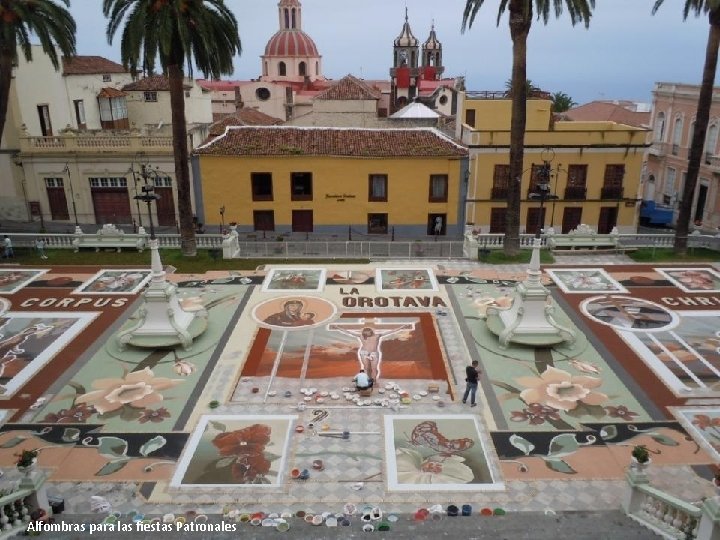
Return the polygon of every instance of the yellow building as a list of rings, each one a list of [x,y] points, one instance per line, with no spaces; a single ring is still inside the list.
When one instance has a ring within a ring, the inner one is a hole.
[[[592,226],[600,233],[608,233],[616,225],[620,233],[636,231],[641,174],[648,130],[610,122],[554,121],[549,100],[530,98],[527,102],[527,118],[525,138],[524,168],[521,180],[521,232],[534,233],[541,224],[564,234],[582,223]],[[503,233],[505,228],[507,186],[509,181],[509,158],[511,101],[501,93],[484,92],[478,93],[469,92],[462,96],[462,122],[458,122],[457,137],[470,149],[470,176],[467,200],[467,221],[484,232]],[[538,202],[528,195],[537,192],[537,182],[543,175],[543,164],[547,161],[550,167],[550,190],[558,198],[546,202],[541,216]]]
[[[373,129],[272,126],[228,127],[223,134],[197,149],[202,180],[202,204],[205,216],[215,216],[224,206],[226,222],[237,222],[239,231],[298,232],[347,235],[349,226],[357,234],[394,234],[399,237],[434,235],[437,226],[440,235],[459,235],[464,223],[464,180],[467,167],[467,149],[433,128],[397,129]]]

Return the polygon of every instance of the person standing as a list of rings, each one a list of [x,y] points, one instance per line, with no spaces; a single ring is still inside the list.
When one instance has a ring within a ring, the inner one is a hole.
[[[42,238],[38,238],[37,240],[36,238],[35,246],[38,253],[41,259],[46,259],[48,258],[45,253],[44,248],[45,250],[45,240]]]
[[[476,394],[478,386],[478,380],[479,374],[478,367],[478,360],[473,360],[471,364],[466,367],[466,389],[462,401],[465,405],[469,395],[471,402],[471,407],[476,407]]]
[[[13,250],[12,243],[10,239],[7,235],[4,235],[3,244],[4,248],[4,252],[3,257],[6,258],[13,258],[14,256]]]

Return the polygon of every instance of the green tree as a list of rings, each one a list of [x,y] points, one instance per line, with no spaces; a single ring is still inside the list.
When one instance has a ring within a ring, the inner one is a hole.
[[[572,97],[561,91],[556,92],[551,95],[552,102],[552,111],[557,113],[564,112],[576,106],[577,104],[572,98]]]
[[[57,51],[66,56],[74,56],[76,52],[76,24],[68,10],[59,3],[69,6],[70,0],[0,0],[0,143],[6,122],[13,65],[18,61],[18,46],[27,62],[32,62],[31,35],[37,36],[43,51],[47,54],[56,70],[60,70],[60,59]]]
[[[679,212],[675,230],[674,251],[679,255],[687,254],[687,248],[689,228],[692,211],[692,204],[698,178],[708,125],[712,100],[713,88],[718,60],[718,49],[720,45],[720,0],[685,0],[683,15],[685,20],[692,12],[697,16],[707,13],[709,22],[709,31],[706,48],[703,72],[698,101],[696,117],[688,158],[688,165],[685,183],[681,199],[679,203]],[[656,0],[652,11],[654,15],[665,0]]]
[[[197,249],[191,202],[189,166],[188,161],[188,144],[183,83],[186,69],[190,77],[193,72],[193,64],[208,78],[216,79],[233,72],[233,57],[241,52],[237,20],[223,0],[103,0],[103,14],[108,18],[107,35],[109,43],[124,22],[121,40],[121,58],[125,67],[135,74],[140,69],[145,73],[153,73],[157,58],[169,81],[175,170],[177,185],[182,254],[186,256],[196,256]]]
[[[534,85],[530,79],[527,79],[525,85],[524,92],[527,99],[529,99],[546,93],[539,87]],[[508,79],[505,83],[506,92],[505,94],[507,98],[512,98],[512,80]]]
[[[527,40],[535,10],[538,18],[546,25],[553,10],[555,17],[561,17],[564,5],[567,9],[572,25],[582,21],[587,28],[596,0],[499,0],[497,19],[498,26],[504,13],[509,12],[509,26],[512,43],[512,60],[511,90],[512,98],[509,167],[510,181],[508,185],[506,227],[504,246],[505,253],[510,256],[516,255],[520,249],[520,197],[523,168],[524,140],[526,121],[526,99],[524,89],[526,81]],[[485,4],[485,0],[467,0],[463,15],[462,31],[471,28],[479,9]]]

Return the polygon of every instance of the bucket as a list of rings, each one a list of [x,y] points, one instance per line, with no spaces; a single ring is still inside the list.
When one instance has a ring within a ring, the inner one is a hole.
[[[380,531],[389,531],[390,529],[390,525],[389,523],[385,521],[381,521],[378,525],[377,530]]]
[[[455,505],[449,505],[447,508],[447,515],[451,517],[457,517],[459,513],[459,508]]]
[[[472,514],[472,506],[468,504],[464,504],[462,507],[462,516],[471,516]]]
[[[297,479],[299,478],[301,473],[300,469],[296,468],[295,468],[291,470],[291,476],[293,479]]]
[[[280,532],[286,532],[289,530],[290,526],[288,522],[286,521],[281,521],[276,524],[276,530]]]
[[[252,520],[251,518],[250,524],[253,526],[259,526],[262,524],[262,520],[258,518],[253,518]]]

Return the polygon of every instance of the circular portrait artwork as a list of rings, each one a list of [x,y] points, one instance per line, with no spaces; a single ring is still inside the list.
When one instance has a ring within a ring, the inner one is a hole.
[[[678,326],[679,318],[675,313],[660,305],[643,299],[624,296],[599,296],[587,299],[580,305],[583,313],[597,322],[622,330],[650,332],[666,331]]]
[[[258,304],[253,310],[252,314],[256,321],[267,327],[289,330],[297,330],[320,326],[335,318],[337,310],[334,304],[322,298],[303,296],[288,296],[274,298]]]

